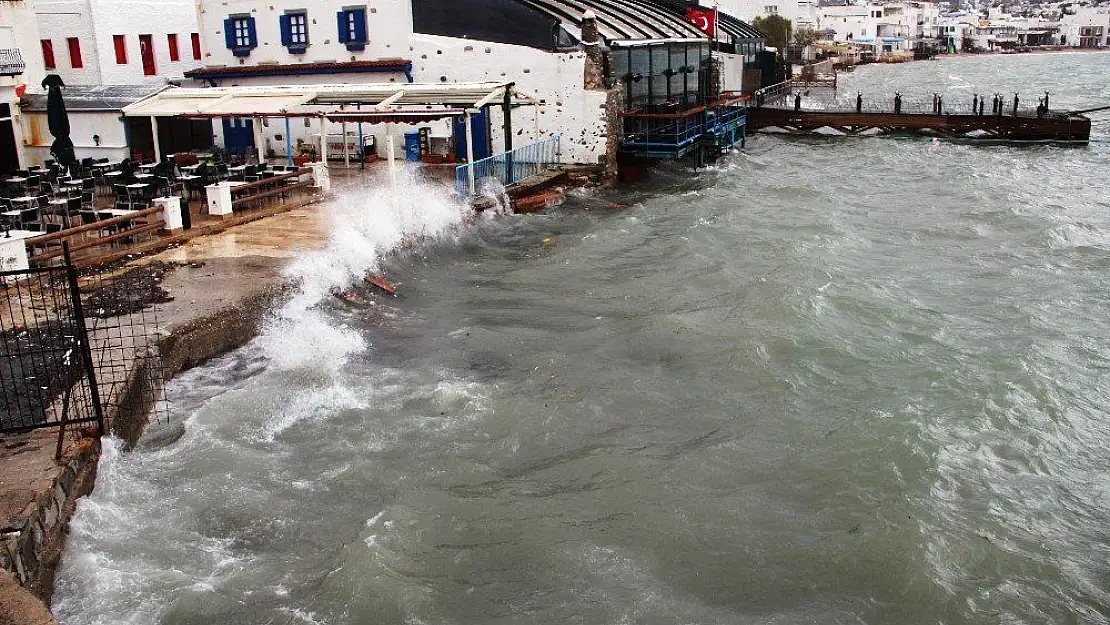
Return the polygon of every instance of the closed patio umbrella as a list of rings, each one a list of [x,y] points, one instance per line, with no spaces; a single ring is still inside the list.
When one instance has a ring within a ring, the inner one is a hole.
[[[51,147],[51,153],[60,166],[71,171],[78,167],[73,143],[70,137],[70,123],[61,91],[64,84],[60,76],[51,74],[46,76],[42,82],[42,87],[48,89],[47,106],[47,112],[48,128],[55,139]]]

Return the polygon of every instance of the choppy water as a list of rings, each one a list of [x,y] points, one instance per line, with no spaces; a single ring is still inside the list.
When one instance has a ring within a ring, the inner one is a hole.
[[[301,259],[291,270],[307,287],[254,344],[176,380],[172,390],[185,434],[125,455],[109,444],[94,495],[80,503],[53,606],[64,623],[584,623],[1110,623],[1110,472],[1110,151],[1104,125],[1089,148],[972,146],[912,140],[786,140],[762,135],[706,173],[665,167],[641,188],[581,194],[549,214],[472,220],[437,197],[410,197],[387,210],[382,196],[350,200],[361,229],[338,235],[332,250]],[[843,79],[844,91],[933,91],[1049,89],[1058,106],[1110,103],[1107,55],[993,57],[863,69]],[[388,274],[404,285],[402,298],[344,305],[325,295],[408,233],[435,234],[433,242],[384,257]]]

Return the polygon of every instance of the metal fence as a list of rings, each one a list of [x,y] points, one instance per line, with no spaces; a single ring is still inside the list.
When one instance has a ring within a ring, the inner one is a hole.
[[[167,297],[161,289],[157,266],[150,265],[121,272],[81,275],[69,260],[68,249],[62,266],[0,272],[0,433],[1,437],[54,426],[59,429],[57,454],[61,454],[68,426],[95,425],[100,435],[110,431],[125,435],[114,421],[124,414],[144,420],[153,414],[164,415],[168,408],[160,398],[164,378],[158,347],[157,305]]]
[[[487,185],[492,181],[506,186],[555,167],[560,162],[561,146],[561,135],[555,133],[549,137],[512,150],[469,163],[457,166],[455,172],[455,185],[457,193],[462,197],[474,196],[478,189]]]

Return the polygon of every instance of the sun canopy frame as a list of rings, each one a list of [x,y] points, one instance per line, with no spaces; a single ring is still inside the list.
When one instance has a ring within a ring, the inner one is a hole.
[[[350,85],[297,85],[253,87],[170,88],[123,108],[123,115],[133,117],[188,117],[211,118],[278,117],[317,117],[333,114],[333,110],[324,111],[323,107],[354,107],[361,111],[381,113],[410,114],[415,110],[428,114],[442,108],[459,109],[479,109],[490,104],[510,101],[512,106],[534,106],[540,104],[536,99],[516,89],[513,82],[484,82],[478,83],[421,84],[415,83],[385,83]]]

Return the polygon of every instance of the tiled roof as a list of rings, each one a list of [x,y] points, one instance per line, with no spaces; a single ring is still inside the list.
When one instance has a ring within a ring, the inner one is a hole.
[[[62,88],[62,95],[67,111],[117,111],[128,105],[138,102],[167,88],[166,84],[154,84],[150,85],[111,85],[89,86],[67,86]],[[21,110],[32,112],[46,111],[47,93],[26,93],[21,99]]]

